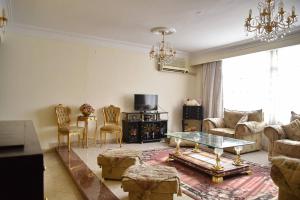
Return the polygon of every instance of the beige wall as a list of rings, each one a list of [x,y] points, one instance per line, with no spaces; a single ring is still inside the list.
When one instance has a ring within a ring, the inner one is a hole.
[[[7,34],[5,43],[0,45],[0,120],[30,119],[34,121],[43,149],[48,149],[56,143],[56,124],[54,112],[54,105],[61,103],[71,106],[74,120],[76,115],[79,114],[78,107],[85,102],[92,104],[96,109],[101,124],[102,118],[99,112],[99,108],[111,104],[119,105],[123,111],[133,111],[133,93],[153,93],[159,95],[159,105],[165,110],[169,112],[169,131],[181,130],[182,101],[188,97],[192,98],[196,96],[195,88],[196,76],[177,73],[160,72],[156,70],[154,63],[150,60],[145,52],[133,50],[102,47],[81,42],[43,37],[39,37],[10,32],[12,33]]]
[[[200,64],[216,61],[231,57],[244,55],[261,51],[264,51],[273,49],[280,48],[293,45],[300,44],[300,28],[296,28],[294,32],[287,34],[284,38],[276,40],[276,41],[268,43],[269,42],[253,41],[252,39],[223,46],[224,47],[218,47],[197,52],[191,53],[190,60],[191,65],[196,68],[200,66]]]

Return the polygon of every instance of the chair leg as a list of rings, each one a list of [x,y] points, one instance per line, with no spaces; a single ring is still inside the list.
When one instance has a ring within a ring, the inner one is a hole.
[[[80,139],[81,141],[80,137],[80,133],[78,136],[78,147],[80,147]]]
[[[102,133],[101,128],[99,132],[100,136],[100,146],[101,146],[103,142],[102,139]]]
[[[104,144],[106,144],[106,132],[104,130]]]
[[[120,138],[119,136],[120,142],[120,148],[122,145],[123,135],[122,128],[120,132]]]
[[[67,137],[68,147],[68,151],[70,151],[70,135],[69,133]]]
[[[60,147],[60,134],[58,132],[58,150]]]
[[[119,135],[117,131],[115,132],[116,136],[116,144],[120,143],[119,142]]]

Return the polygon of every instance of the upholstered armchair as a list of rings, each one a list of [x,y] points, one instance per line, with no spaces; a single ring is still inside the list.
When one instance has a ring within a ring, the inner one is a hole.
[[[261,146],[262,135],[265,125],[263,121],[263,114],[262,110],[250,111],[236,111],[224,109],[224,118],[210,118],[204,119],[203,124],[203,131],[211,134],[245,140],[256,142],[251,145],[246,145],[240,153],[243,153],[260,150]],[[225,151],[235,153],[234,148],[226,148]]]
[[[300,200],[300,159],[291,158],[283,156],[273,157],[272,162],[271,173],[271,177],[274,182],[279,188],[279,194],[278,199],[281,200]]]
[[[283,155],[294,158],[299,158],[300,160],[300,120],[296,119],[289,124],[287,125],[271,125],[267,126],[264,130],[264,134],[265,134],[269,141],[269,159],[270,161],[273,156]]]

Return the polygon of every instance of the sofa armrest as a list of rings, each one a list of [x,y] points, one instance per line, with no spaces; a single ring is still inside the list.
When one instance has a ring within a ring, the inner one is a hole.
[[[282,139],[285,139],[286,137],[286,135],[283,129],[280,125],[270,125],[264,128],[264,133],[265,135],[269,140],[272,145],[276,140]]]
[[[240,135],[247,135],[251,134],[262,133],[264,129],[265,125],[265,123],[264,122],[248,121],[249,122],[238,123],[235,128],[235,134]]]
[[[271,161],[272,163],[271,174],[270,172],[271,177],[276,185],[281,189],[293,194],[295,196],[299,197],[300,195],[300,178],[299,180],[300,174],[300,159],[292,158],[284,156],[279,156],[277,157],[273,157]]]
[[[225,126],[224,119],[222,118],[206,118],[205,120],[204,118],[203,125],[203,130],[204,132],[208,132],[210,129],[217,128],[225,128]]]

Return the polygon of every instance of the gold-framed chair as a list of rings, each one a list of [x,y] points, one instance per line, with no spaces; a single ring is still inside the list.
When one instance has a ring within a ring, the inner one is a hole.
[[[81,138],[81,134],[82,134],[82,138],[84,138],[83,134],[84,134],[85,129],[82,127],[75,126],[71,126],[71,121],[70,117],[71,113],[71,109],[68,107],[61,104],[60,104],[55,107],[55,111],[57,119],[58,133],[58,149],[60,146],[60,135],[67,136],[68,150],[69,151],[70,151],[71,145],[70,137],[74,135],[78,135],[78,145],[80,145]]]
[[[103,112],[103,116],[104,124],[100,129],[100,144],[102,144],[102,134],[104,134],[104,143],[106,143],[106,133],[115,133],[116,135],[116,142],[120,144],[120,148],[121,147],[122,141],[122,128],[120,124],[120,116],[121,112],[120,108],[113,105],[109,105],[111,106],[104,107],[102,111]]]

